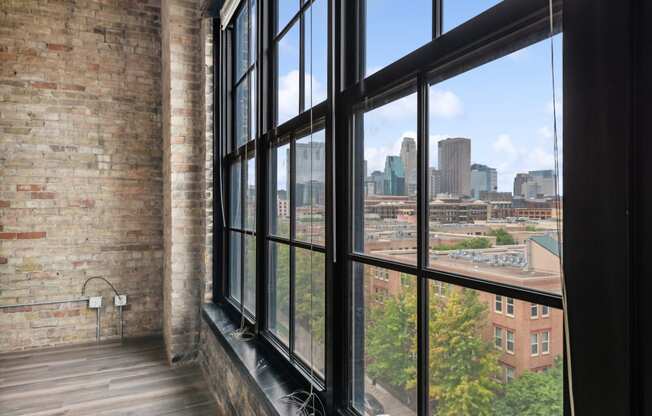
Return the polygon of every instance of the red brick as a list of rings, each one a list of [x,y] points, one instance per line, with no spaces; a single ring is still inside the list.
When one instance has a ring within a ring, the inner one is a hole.
[[[98,65],[100,64],[88,64],[87,66],[88,70],[93,71],[98,71],[100,66]]]
[[[44,189],[42,187],[41,185],[29,184],[20,185],[20,184],[16,186],[17,191],[19,192],[23,191],[32,192],[38,192]]]
[[[10,202],[8,201],[0,201],[0,208],[6,208],[10,207]]]
[[[34,199],[54,199],[56,195],[55,193],[51,192],[32,192],[31,194],[31,198]]]
[[[47,89],[57,89],[57,85],[56,83],[46,82],[34,82],[31,84],[34,88]]]
[[[66,45],[60,44],[47,44],[48,50],[55,51],[68,51],[72,50],[72,47]]]
[[[4,233],[0,233],[0,240],[13,240],[17,238],[17,233],[9,232],[2,232]]]
[[[186,164],[184,165],[177,165],[173,166],[172,171],[176,173],[198,172],[201,170],[201,167],[197,165]]]
[[[85,91],[86,87],[80,85],[70,84],[62,84],[61,86],[60,84],[60,89],[65,90],[81,91]]]
[[[41,239],[46,237],[46,232],[24,232],[22,233],[17,233],[17,238],[20,239]]]
[[[5,257],[0,256],[0,264],[6,264],[8,263],[8,259]]]

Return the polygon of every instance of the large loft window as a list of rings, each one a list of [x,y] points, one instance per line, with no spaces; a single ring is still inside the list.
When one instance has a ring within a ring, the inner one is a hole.
[[[268,329],[278,339],[293,361],[298,361],[303,365],[311,365],[322,377],[325,369],[325,233],[324,214],[325,192],[325,152],[324,129],[312,133],[308,132],[284,139],[270,148],[269,171],[269,254],[270,258],[268,276]]]
[[[231,30],[233,67],[230,92],[232,123],[229,152],[225,157],[228,181],[228,214],[226,247],[228,252],[228,299],[243,307],[249,316],[255,316],[256,298],[256,158],[254,141],[256,137],[256,91],[257,21],[256,0],[242,1]]]
[[[502,49],[422,75],[378,91],[352,106],[351,123],[352,176],[350,180],[352,221],[350,262],[352,301],[350,314],[351,368],[350,405],[360,413],[421,414],[525,414],[534,407],[546,408],[545,414],[563,414],[563,312],[560,307],[561,189],[555,184],[563,171],[559,160],[555,164],[551,80],[550,40],[542,32],[507,50]],[[548,323],[530,319],[531,303],[548,305],[550,316]],[[561,60],[554,62],[558,99],[561,95]],[[529,388],[529,397],[516,404],[517,389]],[[552,38],[557,56],[561,56],[561,33]],[[507,299],[505,313],[498,306],[497,298]],[[442,280],[450,285],[444,297],[441,291]],[[510,384],[500,374],[510,368]],[[552,354],[539,354],[544,348]]]
[[[327,79],[327,68],[328,0],[304,0],[298,1],[277,0],[276,35],[274,39],[276,54],[275,89],[277,125],[280,125],[304,111],[315,106],[326,99]]]
[[[562,205],[560,184],[563,167],[555,164],[548,2],[418,0],[404,8],[385,0],[302,0],[262,2],[242,1],[229,26],[226,101],[228,126],[224,129],[229,149],[223,160],[227,198],[225,304],[257,322],[252,331],[295,375],[314,385],[332,413],[429,415],[454,414],[528,414],[533,409],[551,415],[563,414],[564,345],[560,266]],[[555,21],[554,36],[557,115],[561,115],[562,35]],[[539,319],[531,319],[533,303],[537,307]],[[559,130],[559,161],[564,147]],[[555,2],[554,18],[559,19],[559,2]]]

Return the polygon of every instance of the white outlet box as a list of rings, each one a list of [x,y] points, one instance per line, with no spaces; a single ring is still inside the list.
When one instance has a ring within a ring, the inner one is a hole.
[[[96,296],[94,297],[90,297],[89,300],[89,308],[97,309],[102,307],[102,297],[100,296]]]
[[[127,303],[127,296],[125,295],[116,295],[114,298],[114,305],[117,306],[125,306]]]

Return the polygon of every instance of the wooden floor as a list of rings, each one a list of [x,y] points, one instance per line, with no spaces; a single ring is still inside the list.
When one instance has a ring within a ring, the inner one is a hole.
[[[167,367],[162,339],[130,340],[123,345],[116,343],[70,347],[6,354],[0,354],[0,415],[5,416],[115,416],[120,415],[193,416],[216,415],[215,405],[198,366],[190,366],[174,369]]]

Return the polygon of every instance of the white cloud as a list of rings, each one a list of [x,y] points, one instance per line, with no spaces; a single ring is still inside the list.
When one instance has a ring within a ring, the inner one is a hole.
[[[386,157],[391,155],[395,156],[399,156],[403,137],[411,137],[416,139],[416,132],[412,131],[407,131],[400,135],[400,138],[388,146],[381,146],[377,147],[371,146],[366,146],[364,151],[365,159],[367,163],[368,174],[371,174],[374,170],[384,171]]]
[[[497,152],[506,155],[508,158],[513,159],[518,155],[518,151],[512,140],[510,135],[505,134],[500,134],[497,138],[492,145],[493,149]]]
[[[552,139],[553,137],[553,131],[548,126],[544,126],[540,128],[537,131],[538,136],[543,139]]]
[[[300,72],[297,70],[293,70],[288,73],[279,77],[278,86],[279,90],[278,97],[279,114],[278,118],[280,123],[284,122],[298,114],[299,104],[299,94]],[[314,77],[307,73],[305,74],[307,89],[312,81],[312,91],[313,97],[324,97],[326,94],[325,87]]]
[[[463,114],[463,105],[461,99],[456,94],[451,91],[446,91],[435,89],[431,89],[429,97],[430,115],[435,117],[446,118],[453,118]]]

